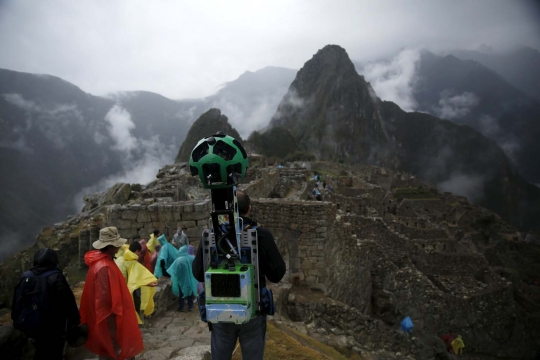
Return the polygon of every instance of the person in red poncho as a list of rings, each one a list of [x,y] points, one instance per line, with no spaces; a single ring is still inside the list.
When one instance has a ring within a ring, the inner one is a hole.
[[[151,257],[148,249],[146,240],[143,239],[138,242],[141,246],[141,253],[140,251],[138,262],[140,263],[148,269],[150,269],[150,257]],[[153,270],[152,273],[153,275]]]
[[[118,250],[127,240],[120,237],[118,230],[114,227],[107,227],[100,230],[100,238],[92,244],[97,249],[86,253],[84,259],[89,268],[80,304],[81,323],[88,325],[88,339],[85,344],[86,348],[98,355],[100,359],[112,359],[121,360],[133,358],[144,350],[142,335],[138,325],[133,301],[125,280],[120,270],[113,260],[114,256]]]

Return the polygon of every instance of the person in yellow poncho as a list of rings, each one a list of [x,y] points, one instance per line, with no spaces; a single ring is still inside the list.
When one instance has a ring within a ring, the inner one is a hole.
[[[159,241],[156,239],[159,237],[160,233],[160,231],[156,229],[153,232],[150,236],[149,240],[146,245],[151,256],[155,251],[155,246],[158,245],[159,245]]]
[[[453,340],[451,344],[455,354],[459,356],[460,355],[462,355],[462,351],[465,346],[461,336],[459,334],[457,338]]]
[[[124,255],[125,251],[129,249],[129,245],[127,244],[123,244],[118,250],[115,256],[115,259],[119,259],[120,258]]]
[[[157,284],[157,278],[146,268],[138,262],[139,253],[141,252],[142,248],[138,242],[133,242],[120,258],[116,259],[115,261],[126,280],[129,291],[132,295],[134,301],[138,323],[143,324],[138,312],[142,311],[147,316],[153,313],[154,309],[154,302],[153,297],[155,293],[155,287]]]

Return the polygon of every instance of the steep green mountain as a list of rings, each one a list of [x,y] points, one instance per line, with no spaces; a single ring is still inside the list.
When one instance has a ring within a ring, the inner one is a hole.
[[[298,149],[295,138],[291,134],[285,127],[279,126],[274,126],[264,132],[253,132],[248,139],[246,146],[258,153],[270,157],[275,157],[281,159],[285,159],[290,155],[296,152]]]
[[[270,123],[270,127],[280,126],[288,130],[296,140],[299,148],[313,153],[321,159],[347,161],[389,166],[395,163],[395,158],[392,154],[382,127],[380,118],[372,97],[374,93],[369,84],[358,74],[344,49],[336,45],[328,45],[312,57],[300,70],[280,104]]]
[[[467,196],[470,201],[494,211],[511,223],[523,229],[540,229],[538,222],[538,214],[540,214],[540,189],[524,180],[502,150],[494,141],[483,136],[472,128],[455,124],[449,121],[439,119],[424,113],[408,113],[402,110],[393,102],[380,102],[379,108],[385,128],[399,157],[402,168],[424,180],[437,185],[441,190],[453,192]]]
[[[223,115],[219,109],[210,109],[199,117],[191,127],[184,142],[182,144],[174,162],[188,162],[190,158],[191,152],[199,140],[203,138],[214,134],[219,131],[223,132],[224,134],[229,135],[238,140],[242,140],[237,131],[229,124],[228,119],[225,115]]]
[[[421,113],[407,113],[391,102],[381,102],[364,78],[358,75],[344,49],[334,45],[329,45],[319,51],[299,72],[271,121],[270,127],[282,127],[288,130],[294,138],[300,150],[314,153],[318,158],[335,160],[340,159],[357,164],[379,164],[402,169],[438,186],[439,188],[467,196],[473,201],[498,213],[513,223],[525,229],[540,228],[535,218],[539,212],[540,200],[540,189],[524,180],[495,141],[489,139],[470,127],[456,124]]]
[[[528,180],[535,183],[540,182],[540,164],[536,158],[540,150],[540,121],[540,102],[526,95],[508,82],[503,76],[475,61],[459,59],[451,55],[441,57],[423,50],[416,71],[417,80],[413,93],[419,111],[427,112],[438,117],[446,119],[458,124],[464,124],[472,127],[486,136],[495,140],[515,164],[523,176]]]

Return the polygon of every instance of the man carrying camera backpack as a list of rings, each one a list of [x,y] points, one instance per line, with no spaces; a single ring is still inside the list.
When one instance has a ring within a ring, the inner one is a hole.
[[[65,345],[66,331],[70,332],[80,324],[80,317],[75,298],[71,289],[58,265],[58,254],[50,248],[39,249],[35,254],[33,266],[30,270],[23,273],[14,292],[12,318],[14,327],[20,330],[28,337],[33,339],[36,350],[34,359],[62,359]]]

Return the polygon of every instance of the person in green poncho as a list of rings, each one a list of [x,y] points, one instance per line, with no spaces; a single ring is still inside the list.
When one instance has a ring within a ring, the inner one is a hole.
[[[158,279],[163,276],[170,277],[170,274],[168,274],[167,270],[174,262],[178,257],[179,252],[173,245],[168,242],[164,234],[162,234],[157,240],[161,246],[154,271],[154,276]]]
[[[188,247],[184,245],[179,249],[179,256],[167,270],[171,277],[173,283],[172,288],[173,294],[179,297],[179,304],[178,311],[183,312],[184,310],[184,299],[187,299],[188,305],[188,311],[192,311],[193,307],[193,300],[197,293],[197,286],[198,282],[194,277],[192,271],[192,264],[194,256],[188,254]]]

